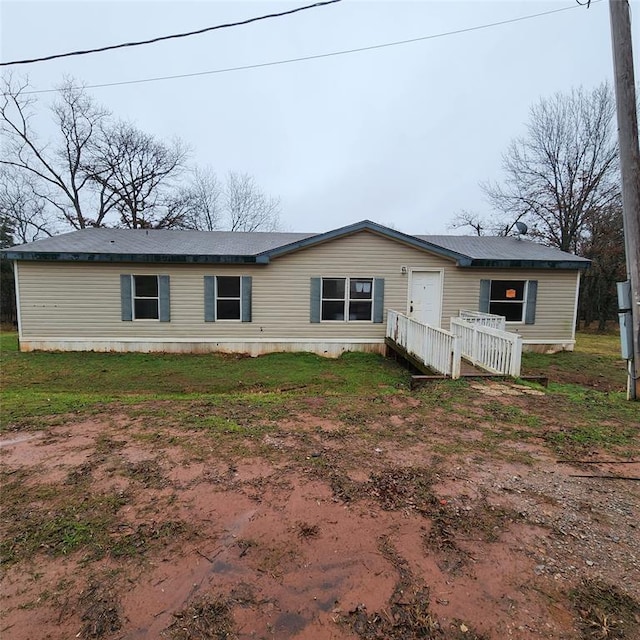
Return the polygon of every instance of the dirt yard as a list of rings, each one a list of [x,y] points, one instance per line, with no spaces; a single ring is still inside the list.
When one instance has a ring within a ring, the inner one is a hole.
[[[278,406],[241,403],[223,407],[200,402],[151,402],[138,406],[112,405],[106,413],[54,416],[36,429],[5,432],[0,441],[4,511],[2,521],[4,567],[0,635],[5,640],[90,638],[157,639],[437,639],[640,638],[640,482],[594,476],[640,477],[640,465],[617,451],[581,447],[577,463],[570,452],[549,446],[548,433],[560,433],[567,426],[556,404],[539,390],[483,381],[466,389],[464,415],[449,409],[452,391],[432,390],[356,400],[346,408],[331,398],[301,397]]]

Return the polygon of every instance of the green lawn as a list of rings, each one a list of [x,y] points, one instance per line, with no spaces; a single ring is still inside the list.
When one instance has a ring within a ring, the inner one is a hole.
[[[523,354],[523,373],[548,375],[550,382],[544,398],[513,406],[504,400],[485,399],[465,380],[440,382],[412,394],[408,389],[410,373],[390,360],[372,354],[348,353],[337,359],[327,359],[311,354],[273,354],[256,358],[223,355],[62,352],[19,353],[15,334],[0,334],[0,354],[2,398],[0,429],[42,428],[71,414],[101,414],[119,411],[177,421],[186,428],[235,430],[242,435],[246,417],[263,424],[283,419],[320,396],[325,399],[324,415],[363,427],[363,437],[367,437],[366,425],[400,409],[390,406],[390,398],[402,399],[411,395],[420,402],[420,409],[408,402],[401,412],[428,416],[433,410],[446,411],[446,420],[464,429],[485,418],[493,424],[487,441],[541,436],[553,448],[612,446],[628,452],[637,447],[639,419],[638,404],[625,401],[625,365],[619,356],[617,335],[579,334],[576,351],[549,355]],[[479,416],[470,412],[470,406],[481,407]]]
[[[361,353],[347,353],[335,361],[308,353],[300,354],[279,353],[255,358],[214,354],[151,354],[129,353],[55,352],[19,353],[14,338],[3,339],[2,362],[3,388],[8,391],[35,390],[45,389],[52,392],[67,392],[71,390],[108,395],[141,394],[222,393],[248,391],[265,391],[304,388],[309,392],[338,393],[357,393],[372,389],[392,389],[407,382],[407,373],[393,362],[376,355]]]
[[[523,353],[523,373],[548,376],[553,383],[576,383],[581,385],[606,391],[624,391],[626,387],[626,363],[621,359],[619,335],[613,332],[601,334],[589,332],[578,332],[575,351],[551,354]]]
[[[337,359],[329,359],[307,353],[296,354],[280,353],[255,358],[214,354],[159,354],[68,352],[19,352],[17,338],[14,333],[2,333],[0,337],[0,356],[2,399],[2,424],[13,423],[29,416],[47,415],[99,406],[115,401],[134,403],[149,399],[174,399],[225,394],[233,394],[302,393],[308,395],[358,395],[370,393],[383,394],[408,386],[409,373],[394,362],[374,354],[348,353]]]

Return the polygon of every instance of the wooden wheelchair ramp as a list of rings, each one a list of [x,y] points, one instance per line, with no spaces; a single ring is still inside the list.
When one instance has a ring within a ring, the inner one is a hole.
[[[522,345],[520,336],[475,323],[452,319],[450,332],[423,324],[393,310],[389,310],[385,340],[387,356],[392,356],[416,372],[412,379],[412,388],[429,381],[460,378],[516,378],[536,381],[546,386],[547,378],[538,376],[521,376],[520,371]]]

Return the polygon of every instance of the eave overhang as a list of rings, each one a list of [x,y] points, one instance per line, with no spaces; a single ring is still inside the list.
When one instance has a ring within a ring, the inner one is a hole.
[[[459,265],[474,268],[506,268],[558,270],[565,270],[588,269],[591,265],[591,261],[585,260],[576,261],[570,260],[561,261],[543,260],[485,259],[472,259],[468,265]]]
[[[267,256],[245,255],[208,255],[164,254],[113,253],[30,252],[6,250],[1,253],[9,260],[14,260],[48,262],[78,262],[101,263],[107,262],[122,263],[189,264],[266,264],[270,261]]]

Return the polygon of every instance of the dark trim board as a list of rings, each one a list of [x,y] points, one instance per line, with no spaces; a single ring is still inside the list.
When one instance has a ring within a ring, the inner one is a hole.
[[[5,258],[11,260],[20,260],[54,262],[105,262],[128,263],[175,264],[268,264],[268,257],[251,255],[206,255],[184,254],[152,254],[130,253],[90,253],[15,251],[7,250],[2,252]]]
[[[469,265],[460,265],[465,266],[488,269],[502,268],[533,269],[542,269],[547,270],[552,269],[567,270],[586,269],[589,267],[589,263],[585,261],[579,261],[565,260],[561,261],[541,260],[524,259],[520,260],[510,259],[472,259]]]

